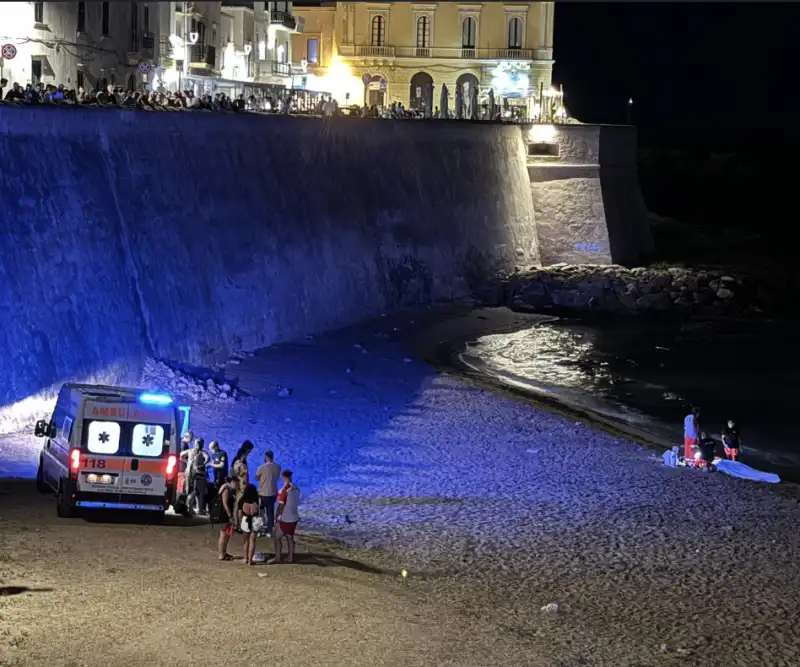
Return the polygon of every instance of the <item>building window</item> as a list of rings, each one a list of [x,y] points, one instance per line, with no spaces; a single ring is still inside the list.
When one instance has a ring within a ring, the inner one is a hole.
[[[102,2],[102,35],[109,35],[109,25],[110,3],[108,2]]]
[[[306,59],[308,63],[319,63],[319,39],[307,39]]]
[[[44,11],[44,2],[34,2],[34,19],[35,23],[40,24],[44,23],[43,17]]]
[[[373,46],[385,46],[385,18],[381,14],[373,17],[372,21],[371,44]]]
[[[81,69],[77,71],[76,80],[76,85],[79,89],[84,87],[84,73]]]
[[[289,42],[285,41],[283,47],[284,45],[283,54],[283,61],[284,63],[288,63],[290,59],[289,48]]]
[[[204,23],[199,23],[197,26],[198,40],[197,44],[204,47],[206,40],[205,38],[206,34],[206,28]]]
[[[467,16],[462,23],[462,48],[467,49],[476,49],[476,37],[477,25],[476,21],[473,17]]]
[[[86,28],[86,2],[78,2],[77,27],[77,32],[85,32]]]
[[[32,59],[31,66],[31,81],[34,86],[39,83],[42,79],[42,63],[40,59],[36,58],[37,59]]]
[[[130,50],[133,52],[138,52],[138,40],[139,36],[138,31],[139,26],[138,21],[138,3],[132,1],[131,5],[130,26]]]
[[[427,16],[421,16],[417,19],[416,30],[416,48],[430,48],[430,18]]]
[[[284,0],[274,1],[274,10],[277,12],[288,13],[288,1]]]
[[[148,5],[143,6],[143,30],[146,34],[150,32],[149,28],[150,18],[150,10]]]
[[[521,19],[517,17],[513,17],[509,22],[508,27],[508,49],[521,49],[523,41],[522,29],[523,25]]]

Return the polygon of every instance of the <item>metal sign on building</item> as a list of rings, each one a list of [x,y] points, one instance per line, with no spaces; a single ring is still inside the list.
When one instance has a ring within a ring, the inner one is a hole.
[[[0,52],[3,59],[11,60],[15,58],[17,54],[17,49],[15,45],[9,43],[3,45]]]

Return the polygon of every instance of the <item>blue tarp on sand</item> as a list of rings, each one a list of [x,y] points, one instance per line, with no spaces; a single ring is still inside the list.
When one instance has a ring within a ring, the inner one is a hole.
[[[760,471],[750,467],[738,461],[721,460],[716,463],[717,470],[731,476],[746,480],[770,483],[779,483],[780,479],[777,475]]]

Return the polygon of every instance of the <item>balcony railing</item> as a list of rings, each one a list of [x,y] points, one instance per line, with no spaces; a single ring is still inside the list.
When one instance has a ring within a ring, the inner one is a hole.
[[[356,47],[356,56],[382,57],[395,57],[395,48],[391,46],[360,45]]]
[[[286,77],[291,76],[291,64],[282,62],[272,61],[270,64],[270,71],[273,76],[277,76]]]
[[[190,65],[196,67],[205,67],[214,68],[216,63],[216,53],[214,45],[196,44],[190,46],[189,52],[190,54]]]
[[[462,47],[405,47],[358,45],[341,45],[339,49],[339,55],[346,57],[427,58],[448,59],[487,60],[535,60],[536,53],[529,49],[486,49]]]
[[[181,59],[181,54],[174,54],[172,44],[167,36],[160,36],[158,43],[158,50],[155,56],[162,67],[170,67],[174,60]]]
[[[520,48],[510,48],[506,49],[498,49],[496,57],[497,59],[512,60],[533,60],[533,50]]]
[[[279,11],[272,11],[270,14],[270,23],[275,24],[282,25],[290,30],[295,30],[297,23],[296,18],[290,13]]]

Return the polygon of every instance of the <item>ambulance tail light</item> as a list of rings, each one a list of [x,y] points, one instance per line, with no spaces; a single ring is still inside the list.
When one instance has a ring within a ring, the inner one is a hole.
[[[76,448],[70,449],[69,458],[69,475],[71,479],[77,479],[80,466],[80,462],[81,454],[80,449]]]
[[[166,467],[166,476],[168,481],[172,481],[177,471],[177,456],[174,454],[170,454],[167,460]]]

